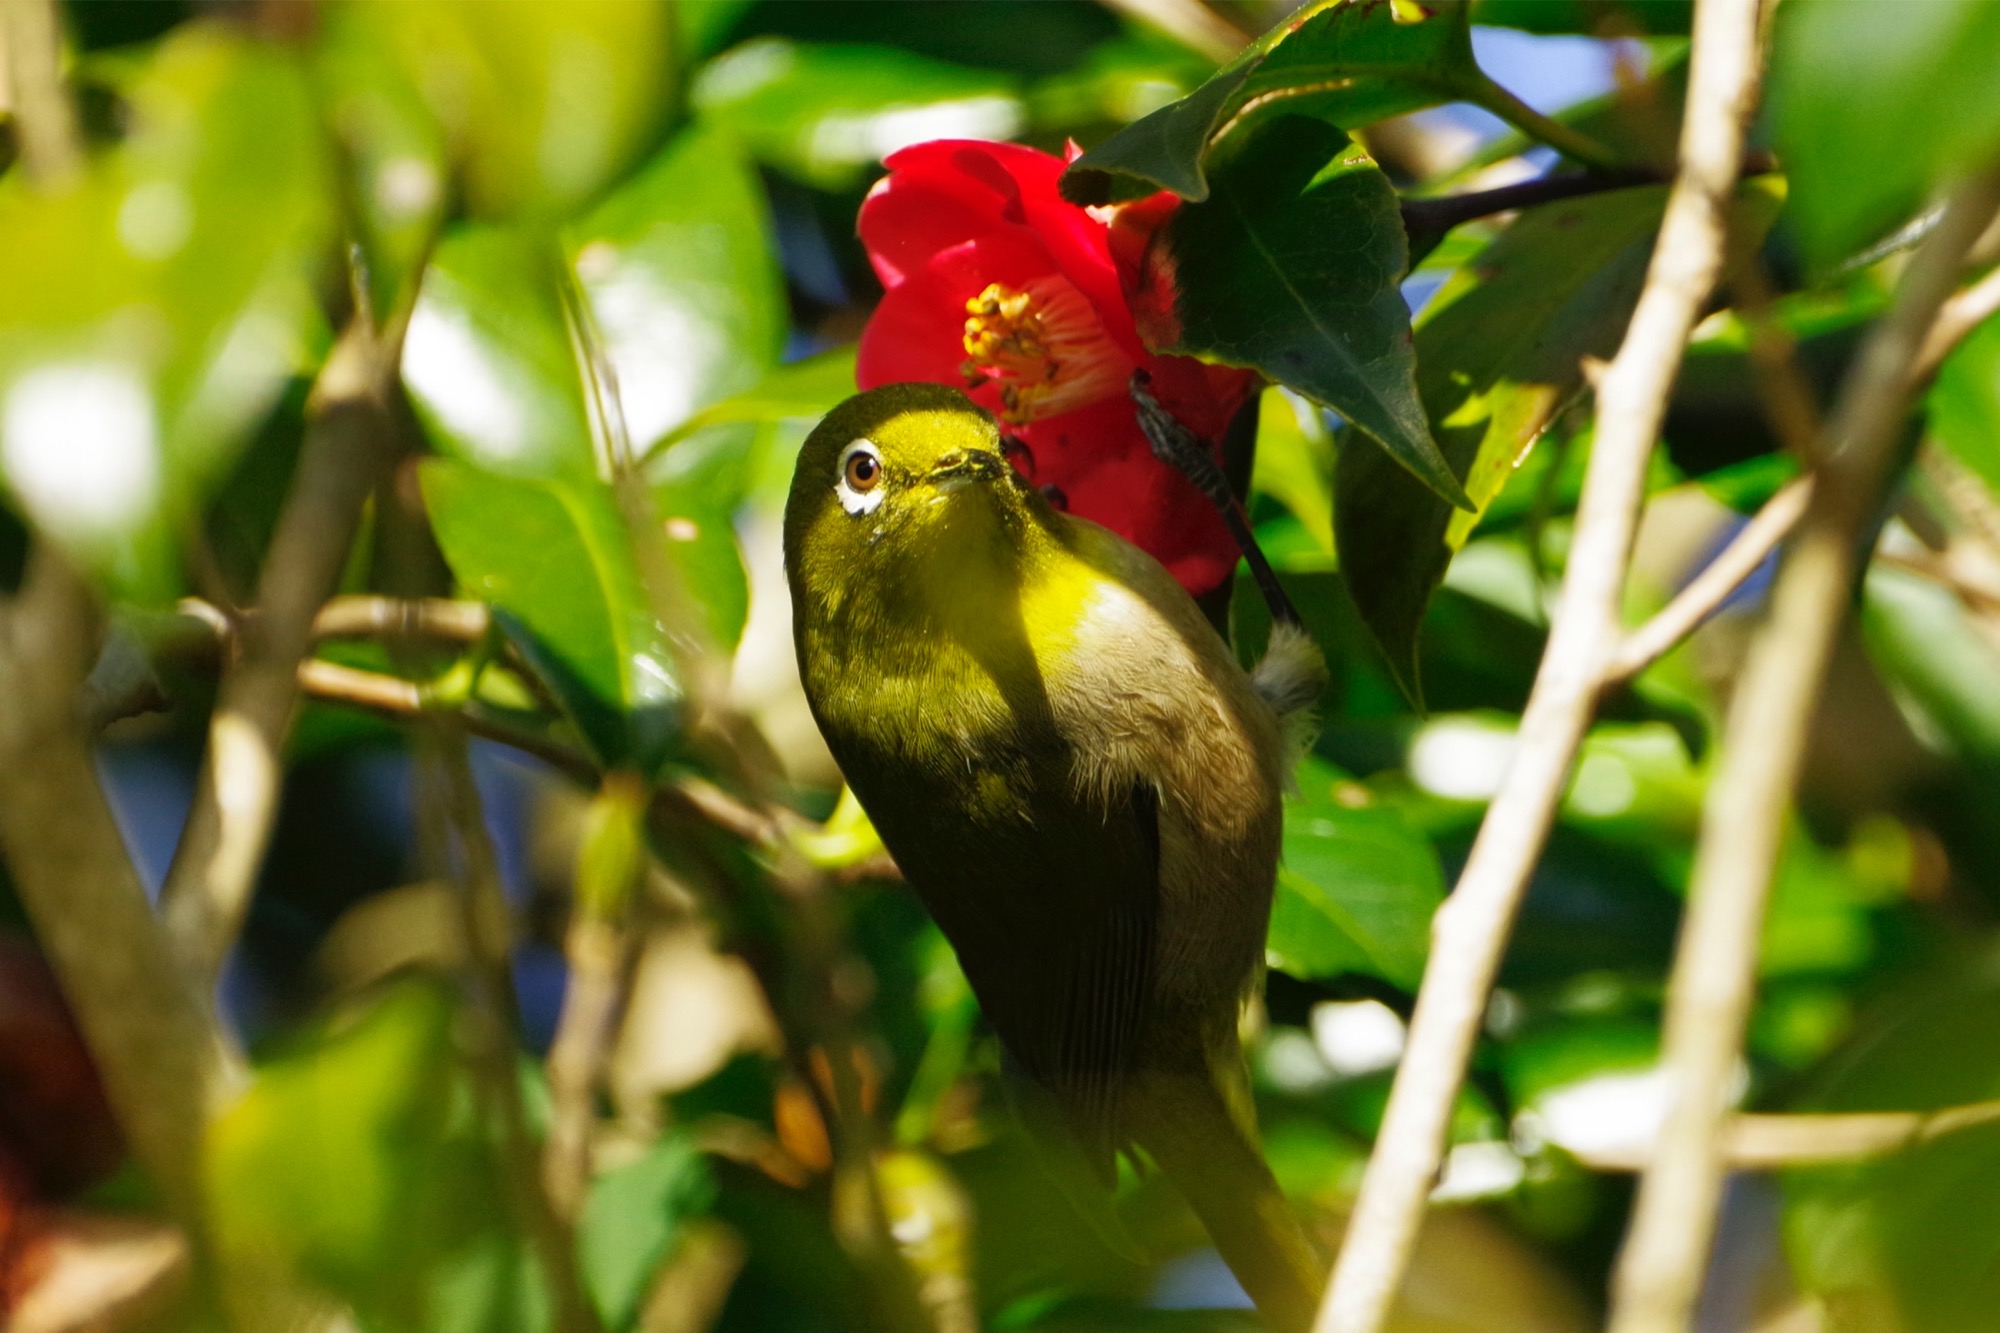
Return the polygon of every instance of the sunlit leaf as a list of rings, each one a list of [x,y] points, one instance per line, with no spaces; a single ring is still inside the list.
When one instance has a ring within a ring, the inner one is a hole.
[[[670,9],[658,0],[564,0],[563,4],[459,3],[454,0],[348,0],[328,7],[324,21],[335,34],[330,40],[379,52],[399,70],[406,87],[426,103],[440,128],[466,200],[480,215],[562,214],[591,198],[626,169],[660,128],[677,83]]]
[[[1187,96],[1154,111],[1085,153],[1066,174],[1061,188],[1074,203],[1103,203],[1164,187],[1194,202],[1208,198],[1210,187],[1206,158],[1216,143],[1248,129],[1262,118],[1293,114],[1313,116],[1347,129],[1472,93],[1485,82],[1472,56],[1463,4],[1413,5],[1360,0],[1330,0],[1292,15]]]
[[[723,53],[704,68],[692,88],[692,103],[704,122],[740,138],[759,159],[816,186],[842,189],[895,149],[938,138],[1010,139],[1025,125],[1025,112],[1010,74],[949,64],[889,46],[804,44],[777,37],[759,37]]]
[[[756,385],[774,364],[782,345],[788,317],[762,187],[738,150],[718,134],[697,130],[682,134],[609,199],[565,230],[564,243],[583,286],[616,375],[624,419],[633,447],[642,452],[700,408]]]
[[[1393,190],[1370,158],[1341,131],[1317,121],[1287,116],[1260,129],[1217,166],[1212,197],[1176,208],[1148,243],[1132,304],[1141,335],[1151,348],[1255,369],[1352,419],[1425,486],[1462,501],[1459,485],[1431,438],[1416,392],[1408,312],[1398,287],[1408,257]]]
[[[0,474],[28,516],[131,597],[164,598],[176,589],[180,532],[289,378],[310,365],[325,335],[310,289],[331,224],[316,124],[305,78],[292,58],[214,25],[184,25],[136,66],[123,90],[132,110],[128,138],[89,161],[80,179],[53,193],[40,192],[18,170],[0,182],[0,285],[7,314],[0,322]]]
[[[1949,588],[1915,574],[1876,564],[1866,577],[1861,623],[1868,650],[1880,673],[1924,738],[1962,758],[1979,764],[2000,764],[2000,653],[1972,622],[1962,602]]]
[[[682,696],[664,633],[652,616],[627,534],[607,488],[586,482],[506,478],[458,463],[435,459],[422,470],[424,497],[439,545],[465,593],[493,604],[507,630],[560,701],[602,765],[632,767],[649,775],[669,753],[679,725]]]
[[[403,378],[426,432],[440,449],[494,472],[525,477],[595,477],[598,471],[580,378],[560,299],[561,257],[552,239],[534,229],[487,224],[459,228],[443,240],[428,267],[404,345]]]
[[[1773,43],[1771,96],[1777,145],[1793,185],[1791,213],[1809,260],[1829,267],[1887,232],[1922,206],[1928,194],[1968,172],[1986,168],[2000,148],[2000,8],[1982,0],[1912,0],[1892,5],[1826,0],[1802,0],[1783,9]]]
[[[1270,965],[1304,979],[1330,978],[1347,972],[1376,976],[1406,989],[1415,989],[1427,957],[1431,916],[1443,900],[1444,883],[1435,852],[1425,835],[1393,806],[1373,802],[1366,791],[1323,762],[1311,760],[1298,773],[1298,794],[1287,800],[1283,860],[1267,946]]]

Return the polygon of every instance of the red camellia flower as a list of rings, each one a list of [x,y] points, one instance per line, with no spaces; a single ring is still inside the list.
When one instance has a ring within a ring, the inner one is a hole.
[[[885,160],[890,170],[860,208],[859,233],[886,293],[860,338],[857,379],[863,389],[900,381],[931,381],[964,387],[1024,447],[1013,452],[1016,467],[1074,513],[1102,524],[1154,555],[1193,594],[1208,592],[1225,581],[1237,560],[1237,549],[1209,503],[1179,472],[1155,460],[1139,427],[1127,385],[1135,369],[1148,371],[1158,400],[1191,430],[1215,444],[1256,386],[1254,373],[1146,351],[1127,300],[1147,232],[1167,213],[1169,195],[1113,211],[1072,206],[1056,191],[1064,160],[1020,145],[941,139],[899,151]]]

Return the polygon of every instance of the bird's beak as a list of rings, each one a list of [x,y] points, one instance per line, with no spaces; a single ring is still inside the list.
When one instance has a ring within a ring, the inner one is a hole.
[[[981,449],[951,450],[943,455],[929,473],[930,482],[942,491],[950,491],[970,481],[992,481],[1004,477],[1010,468],[1003,456],[995,452]]]

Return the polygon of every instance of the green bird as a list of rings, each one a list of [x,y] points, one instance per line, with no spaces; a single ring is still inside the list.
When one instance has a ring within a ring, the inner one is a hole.
[[[1259,981],[1280,845],[1282,786],[1325,672],[1317,650],[1296,628],[1281,626],[1257,671],[1246,674],[1186,592],[1153,558],[1098,525],[1058,512],[1007,463],[994,420],[953,388],[916,383],[883,386],[840,404],[810,434],[798,459],[784,518],[785,553],[804,691],[835,760],[899,866],[949,940],[1004,1051],[1045,1093],[1108,1185],[1119,1152],[1141,1147],[1185,1196],[1248,1293],[1278,1327],[1305,1330],[1312,1320],[1324,1270],[1259,1152],[1239,1026]]]

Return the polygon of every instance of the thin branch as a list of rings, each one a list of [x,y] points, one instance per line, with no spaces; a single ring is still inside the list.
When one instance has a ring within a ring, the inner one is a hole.
[[[1959,1132],[2000,1123],[2000,1102],[1991,1100],[1932,1111],[1829,1114],[1740,1114],[1728,1117],[1723,1128],[1722,1157],[1730,1170],[1770,1170],[1854,1162],[1898,1153]],[[1643,1170],[1652,1155],[1653,1144],[1639,1144],[1570,1153],[1583,1165],[1598,1171],[1633,1172]]]
[[[1752,1002],[1763,921],[1813,716],[1836,633],[1845,618],[1863,532],[1875,514],[1897,450],[1914,375],[1923,364],[1934,323],[1951,292],[1968,249],[2000,208],[2000,173],[1963,188],[1910,263],[1889,316],[1875,328],[1841,390],[1811,498],[1774,590],[1769,619],[1754,639],[1729,713],[1718,772],[1707,794],[1683,927],[1670,982],[1662,1064],[1673,1093],[1658,1148],[1642,1178],[1630,1231],[1615,1275],[1611,1333],[1680,1333],[1689,1326],[1712,1244],[1726,1161],[1728,1099]]]
[[[1793,531],[1805,511],[1811,491],[1811,477],[1800,477],[1786,484],[1739,530],[1727,545],[1659,611],[1624,638],[1602,675],[1603,688],[1609,690],[1627,683],[1689,636],[1743,585]]]
[[[485,638],[491,627],[491,615],[485,603],[437,598],[400,598],[366,595],[337,596],[324,604],[313,618],[311,634],[317,639],[360,638],[425,638],[463,644],[475,643]]]
[[[132,1151],[176,1218],[195,1236],[203,1235],[200,1161],[206,1120],[241,1083],[241,1071],[206,999],[179,972],[98,782],[85,729],[75,707],[80,683],[92,658],[95,627],[90,592],[59,555],[38,543],[18,598],[0,614],[0,825],[0,847],[15,887],[87,1041]]]
[[[1598,387],[1598,425],[1558,612],[1522,723],[1516,758],[1483,821],[1458,886],[1439,913],[1407,1045],[1327,1298],[1315,1327],[1322,1333],[1379,1333],[1401,1284],[1439,1167],[1456,1097],[1479,1032],[1504,946],[1594,710],[1604,669],[1620,640],[1619,606],[1652,448],[1690,332],[1722,269],[1728,212],[1741,165],[1743,131],[1756,87],[1756,0],[1699,0],[1681,164],[1645,284],[1622,346]]]
[[[1950,351],[1979,324],[2000,311],[2000,268],[1996,268],[1972,285],[1954,295],[1942,307],[1912,367],[1912,379],[1926,382],[1935,374]]]
[[[580,1278],[572,1221],[556,1208],[542,1188],[539,1158],[521,1088],[518,1014],[513,991],[510,913],[501,888],[497,857],[488,835],[463,735],[447,713],[431,714],[419,750],[420,773],[424,780],[423,825],[434,856],[451,870],[466,948],[470,1060],[485,1107],[498,1123],[503,1186],[517,1226],[543,1270],[556,1333],[598,1333],[601,1326]]]
[[[217,700],[195,802],[162,893],[162,909],[173,944],[194,975],[210,981],[239,933],[271,833],[282,783],[281,748],[298,702],[297,669],[312,645],[314,618],[336,589],[366,500],[392,455],[391,405],[400,354],[400,331],[380,336],[358,319],[347,327],[322,369],[308,404],[308,427],[298,468],[260,577],[256,616],[241,627],[238,656]]]
[[[1482,75],[1479,86],[1464,91],[1466,100],[1499,117],[1522,132],[1582,164],[1603,170],[1620,170],[1628,166],[1616,152],[1585,133],[1535,110],[1510,91]]]

